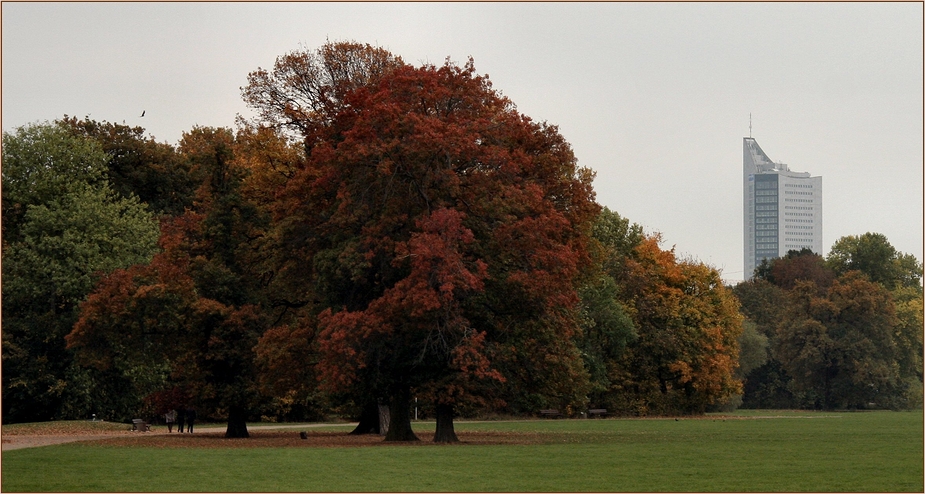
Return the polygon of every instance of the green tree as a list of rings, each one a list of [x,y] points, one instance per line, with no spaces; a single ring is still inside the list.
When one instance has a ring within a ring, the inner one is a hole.
[[[609,209],[605,206],[595,220],[592,229],[591,253],[593,261],[579,291],[582,313],[582,332],[577,341],[591,380],[589,399],[593,406],[604,406],[611,386],[610,375],[613,370],[613,365],[636,335],[634,324],[627,310],[620,301],[620,288],[616,281],[624,268],[624,263],[635,247],[644,239],[642,228]]]
[[[764,346],[764,362],[756,367],[750,365],[748,346],[743,340],[740,361],[740,375],[743,379],[743,388],[744,392],[742,406],[746,408],[792,408],[800,406],[795,400],[789,387],[790,376],[770,354],[770,349],[777,334],[777,328],[787,309],[788,303],[787,292],[764,278],[756,277],[733,286],[733,292],[739,301],[741,311],[745,318],[743,337],[760,346]],[[772,263],[766,263],[767,273],[771,270]],[[761,361],[760,355],[755,355],[755,362]],[[752,327],[756,334],[751,334]]]
[[[631,222],[605,206],[593,224],[592,233],[594,239],[599,242],[602,250],[601,254],[601,261],[605,271],[615,274],[621,270],[624,261],[632,255],[635,248],[645,240],[645,235],[641,226]]]
[[[122,199],[106,187],[87,187],[56,198],[45,204],[28,207],[21,229],[22,240],[8,245],[4,256],[10,277],[3,285],[8,288],[10,300],[30,299],[39,300],[48,297],[47,307],[70,306],[79,301],[92,287],[100,272],[108,272],[124,266],[148,260],[154,251],[158,230],[156,222],[137,199]]]
[[[747,320],[743,323],[743,332],[739,339],[739,365],[736,371],[736,377],[743,380],[749,373],[767,363],[769,356],[769,338],[765,335],[758,331],[757,326],[754,322]]]
[[[71,138],[64,128],[46,123],[27,125],[19,128],[13,133],[3,133],[2,203],[3,240],[9,244],[20,239],[20,227],[29,206],[35,206],[45,204],[78,188],[101,185],[106,179],[106,157],[99,145],[88,139]]]
[[[767,337],[772,337],[786,307],[787,300],[785,291],[764,279],[754,278],[738,284],[733,288],[733,292],[739,301],[742,313],[746,318],[754,323],[757,331]]]
[[[4,210],[3,281],[3,404],[5,421],[41,420],[85,417],[92,411],[112,410],[124,401],[113,393],[112,387],[93,385],[93,377],[73,365],[72,355],[66,351],[64,338],[76,319],[76,307],[92,289],[100,275],[118,268],[149,260],[155,251],[158,223],[135,197],[122,198],[110,189],[105,179],[105,156],[93,141],[71,136],[57,125],[25,126],[13,134],[4,134],[3,163]]]
[[[883,234],[869,232],[859,236],[845,236],[835,242],[826,260],[828,265],[839,275],[855,270],[862,272],[872,281],[880,283],[890,290],[901,286],[921,288],[923,272],[923,266],[913,255],[898,252],[889,242]]]
[[[865,407],[872,403],[879,407],[906,407],[921,403],[922,373],[921,265],[914,257],[897,252],[882,234],[868,234],[844,237],[835,243],[828,258],[824,259],[808,250],[790,252],[783,258],[768,260],[757,270],[755,279],[738,284],[734,290],[742,305],[743,313],[770,342],[771,360],[746,375],[744,405],[750,407]],[[869,351],[873,356],[859,357]],[[865,285],[858,280],[873,281]]]
[[[902,378],[906,380],[908,406],[916,406],[921,403],[922,385],[922,308],[923,289],[922,285],[923,265],[912,255],[897,251],[882,234],[869,232],[862,235],[841,237],[832,248],[826,263],[837,273],[845,274],[853,270],[860,272],[870,280],[880,284],[890,291],[896,312],[897,322],[894,328],[894,340],[897,346],[897,363]],[[898,403],[898,398],[892,401]]]

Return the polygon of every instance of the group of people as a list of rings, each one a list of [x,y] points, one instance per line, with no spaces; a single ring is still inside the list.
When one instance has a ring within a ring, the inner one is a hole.
[[[185,424],[187,428],[186,433],[192,433],[195,419],[196,419],[196,413],[193,408],[183,409],[182,408],[178,410],[170,409],[165,415],[166,422],[168,427],[168,432],[172,432],[173,424],[176,422],[178,426],[178,432],[183,433]]]

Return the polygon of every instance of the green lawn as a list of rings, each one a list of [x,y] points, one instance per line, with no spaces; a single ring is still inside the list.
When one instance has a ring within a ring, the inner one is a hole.
[[[2,492],[33,491],[319,491],[388,492],[392,491],[533,492],[539,491],[728,492],[923,492],[923,412],[866,412],[850,413],[751,411],[727,418],[620,420],[550,420],[511,422],[457,423],[457,431],[463,441],[467,430],[543,433],[544,443],[527,445],[474,445],[382,446],[358,448],[284,448],[190,449],[107,447],[71,444],[5,452],[2,459]],[[432,429],[433,424],[415,424],[416,430]]]

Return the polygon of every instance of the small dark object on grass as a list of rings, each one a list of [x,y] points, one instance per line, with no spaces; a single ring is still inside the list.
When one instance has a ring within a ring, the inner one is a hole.
[[[307,439],[307,433],[304,431],[303,431],[299,433],[300,438],[304,440]]]

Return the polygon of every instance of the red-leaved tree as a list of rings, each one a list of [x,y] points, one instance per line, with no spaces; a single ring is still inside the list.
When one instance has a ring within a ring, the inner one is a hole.
[[[254,346],[267,327],[268,311],[259,276],[254,275],[261,265],[252,256],[251,242],[261,236],[261,216],[257,208],[240,194],[241,171],[234,159],[234,136],[226,129],[197,128],[182,137],[180,152],[204,177],[196,196],[195,209],[161,222],[160,251],[150,263],[116,271],[104,277],[80,308],[80,317],[66,341],[82,363],[125,376],[137,389],[139,396],[155,395],[147,401],[173,407],[198,406],[227,415],[227,437],[247,437],[246,419],[257,398]],[[164,403],[162,398],[171,397],[180,402]]]
[[[555,127],[533,122],[493,89],[487,77],[478,75],[471,60],[462,68],[448,61],[442,66],[411,67],[368,47],[352,44],[332,44],[319,51],[319,61],[336,52],[339,60],[363,59],[363,54],[376,53],[374,60],[391,60],[386,69],[369,70],[369,77],[352,76],[342,84],[335,78],[320,81],[336,87],[318,93],[338,95],[334,103],[310,105],[320,110],[305,116],[286,113],[281,118],[299,118],[297,123],[278,122],[279,111],[260,111],[267,123],[301,129],[307,152],[305,163],[279,193],[275,211],[278,243],[289,247],[289,267],[301,262],[299,271],[315,289],[317,318],[304,318],[318,329],[301,333],[316,338],[321,385],[335,394],[352,388],[389,401],[392,415],[386,440],[414,440],[409,414],[412,392],[432,398],[438,417],[437,441],[454,441],[452,419],[456,406],[513,400],[524,406],[576,403],[583,401],[588,378],[573,340],[578,329],[576,283],[588,259],[586,244],[591,221],[598,210],[591,186],[592,172],[578,167],[572,151]],[[250,86],[244,94],[277,94],[294,88],[264,72],[252,78],[252,85],[276,84],[273,91]]]

